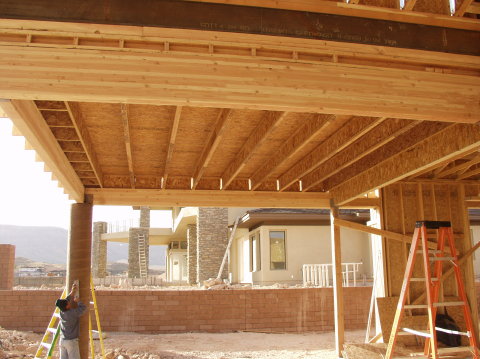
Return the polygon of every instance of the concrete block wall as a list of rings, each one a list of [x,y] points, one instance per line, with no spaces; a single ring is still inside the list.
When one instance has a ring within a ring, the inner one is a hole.
[[[228,208],[205,208],[200,207],[198,212],[197,227],[197,282],[200,283],[210,278],[216,278],[228,243]],[[228,268],[228,263],[226,263],[222,274],[222,278],[227,278]]]
[[[92,274],[94,278],[105,278],[107,273],[107,241],[101,240],[101,235],[107,232],[107,222],[96,222],[93,224],[92,245],[92,266],[93,272]]]
[[[197,228],[196,224],[191,224],[187,226],[187,247],[188,257],[187,261],[188,271],[188,283],[193,284],[197,283]]]
[[[147,333],[207,332],[227,332],[249,330],[268,332],[319,332],[332,331],[334,327],[333,308],[333,293],[331,288],[303,288],[301,289],[274,289],[207,291],[194,290],[166,291],[97,290],[97,297],[102,327],[106,331],[112,331]],[[0,292],[0,308],[7,308],[0,312],[0,325],[6,329],[29,330],[40,332],[44,331],[53,312],[55,300],[61,293],[54,290],[9,290]],[[364,329],[367,322],[371,291],[371,287],[344,288],[345,298],[345,317],[346,329]]]
[[[0,289],[4,289],[8,290],[13,288],[14,280],[15,253],[15,246],[10,244],[0,244]]]

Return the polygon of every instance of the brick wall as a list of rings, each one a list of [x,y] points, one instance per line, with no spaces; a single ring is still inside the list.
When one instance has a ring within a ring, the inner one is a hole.
[[[0,244],[0,289],[13,289],[14,277],[15,253],[15,246],[10,244]]]
[[[102,327],[106,331],[123,331],[145,333],[203,332],[257,331],[268,332],[289,332],[332,331],[334,327],[333,314],[333,294],[331,288],[283,289],[212,291],[142,291],[98,290],[97,295]],[[53,312],[55,299],[60,295],[60,291],[48,290],[0,290],[0,326],[8,329],[44,331]],[[345,298],[345,324],[347,329],[362,329],[366,328],[371,291],[371,287],[359,287],[357,288],[344,288]]]

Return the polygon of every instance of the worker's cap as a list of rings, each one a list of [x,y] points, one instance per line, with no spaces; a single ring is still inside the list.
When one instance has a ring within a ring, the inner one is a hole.
[[[66,299],[57,299],[55,304],[61,311],[65,311],[67,308],[68,300]]]

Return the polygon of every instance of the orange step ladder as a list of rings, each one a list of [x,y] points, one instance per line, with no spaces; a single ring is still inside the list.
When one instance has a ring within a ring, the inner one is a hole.
[[[416,358],[422,357],[436,359],[441,358],[441,354],[448,354],[464,352],[470,352],[469,357],[476,359],[480,359],[476,337],[459,265],[452,232],[451,223],[446,221],[417,221],[413,236],[405,274],[390,337],[387,348],[385,359],[393,359],[393,353],[398,335],[417,335],[426,338],[423,356],[416,356]],[[463,332],[453,331],[448,329],[436,327],[436,316],[438,307],[459,306],[463,307],[463,313],[467,331]],[[460,301],[439,302],[439,294],[442,283],[443,261],[453,264]],[[415,309],[426,309],[428,313],[428,329],[423,331],[399,327],[405,310],[413,310]],[[439,349],[437,343],[437,331],[469,337],[469,346]],[[408,293],[410,281],[425,281],[426,304],[405,304]],[[424,278],[412,278],[413,270],[417,254],[421,255],[425,274]],[[437,229],[437,246],[436,250],[429,249],[427,229]],[[445,253],[445,240],[448,240],[449,254]],[[433,263],[433,276],[431,272],[431,263]],[[417,249],[421,243],[421,249]]]

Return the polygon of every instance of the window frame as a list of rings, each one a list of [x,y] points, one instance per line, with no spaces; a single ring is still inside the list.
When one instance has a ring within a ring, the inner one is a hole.
[[[283,230],[270,230],[268,231],[269,243],[269,254],[270,270],[273,271],[284,270],[288,270],[287,261],[287,230],[281,229]],[[284,268],[273,268],[272,265],[273,261],[272,260],[272,240],[271,233],[274,232],[282,232],[284,233],[283,238],[283,242],[284,262]]]

